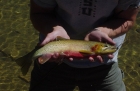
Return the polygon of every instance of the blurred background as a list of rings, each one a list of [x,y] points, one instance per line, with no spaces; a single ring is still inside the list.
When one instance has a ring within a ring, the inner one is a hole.
[[[23,56],[31,51],[36,45],[38,41],[38,33],[33,27],[30,21],[29,16],[29,0],[0,0],[0,91],[28,91],[29,88],[30,74],[31,69],[26,76],[22,76],[21,74],[20,67],[16,64],[14,60]],[[137,23],[127,34],[127,36],[122,48],[119,54],[119,64],[120,68],[124,71],[125,75],[124,81],[126,85],[127,89],[127,91],[139,91],[140,87],[140,15],[139,13],[137,19]],[[78,91],[78,90],[77,86],[74,91]]]

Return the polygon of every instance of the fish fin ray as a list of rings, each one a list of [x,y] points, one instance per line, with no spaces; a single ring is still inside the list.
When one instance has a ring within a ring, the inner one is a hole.
[[[38,60],[40,64],[44,64],[46,62],[51,58],[51,54],[45,54],[43,55],[39,57],[38,56]]]
[[[25,55],[15,60],[16,63],[21,67],[21,71],[23,75],[26,75],[29,70],[31,65],[33,62],[33,61],[32,57],[35,52],[38,48],[39,47],[37,47],[32,50],[32,51]]]
[[[80,50],[79,52],[83,54],[95,54],[95,53],[90,51],[84,50]]]
[[[30,68],[32,63],[32,61],[29,61],[28,63],[25,64],[21,67],[21,71],[23,75],[26,75]],[[30,63],[29,63],[30,62]]]
[[[21,67],[21,71],[23,75],[26,75],[32,63],[32,61],[29,57],[29,55],[25,55],[25,56],[19,58],[14,61]],[[28,58],[29,58],[29,59],[28,60]]]

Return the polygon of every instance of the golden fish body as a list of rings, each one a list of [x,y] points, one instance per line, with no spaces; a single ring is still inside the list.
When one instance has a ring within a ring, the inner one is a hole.
[[[60,55],[71,56],[79,57],[83,57],[85,54],[90,56],[91,55],[102,54],[106,54],[115,52],[117,49],[116,47],[105,43],[92,41],[76,40],[61,40],[57,41],[53,41],[48,43],[38,50],[37,50],[33,56],[33,58],[41,57],[42,56],[48,54],[59,53]],[[43,61],[45,61],[45,62],[49,60],[49,59]]]

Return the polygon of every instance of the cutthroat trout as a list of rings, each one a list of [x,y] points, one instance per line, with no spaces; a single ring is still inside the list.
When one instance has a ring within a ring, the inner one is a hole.
[[[114,46],[106,43],[91,41],[77,40],[71,40],[59,38],[59,40],[50,42],[42,47],[41,48],[37,48],[37,47],[29,53],[24,56],[17,59],[15,61],[20,67],[21,65],[21,71],[23,75],[26,75],[30,67],[30,66],[34,60],[38,58],[39,62],[40,63],[42,64],[46,62],[51,58],[46,56],[48,54],[50,55],[54,53],[60,53],[58,54],[66,57],[76,57],[80,58],[93,56],[94,58],[94,55],[100,55],[112,53],[116,51],[118,49]]]
[[[76,40],[61,40],[57,41],[54,41],[50,42],[38,50],[37,50],[33,56],[33,60],[34,59],[38,58],[39,62],[42,64],[46,62],[50,59],[50,57],[48,58],[44,55],[50,54],[48,55],[55,53],[59,53],[57,54],[62,55],[68,57],[77,57],[81,58],[86,56],[90,56],[99,55],[112,53],[116,51],[117,49],[116,47],[106,43],[97,42],[93,41],[92,41]]]

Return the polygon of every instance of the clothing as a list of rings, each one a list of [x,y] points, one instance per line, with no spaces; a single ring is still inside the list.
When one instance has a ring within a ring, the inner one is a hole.
[[[56,14],[57,18],[61,23],[67,32],[71,39],[84,39],[85,35],[87,34],[95,28],[103,23],[109,18],[110,18],[112,14],[115,7],[117,7],[123,10],[127,9],[130,5],[139,5],[140,0],[66,0],[34,0],[36,4],[37,4],[43,7],[57,7],[56,10]],[[88,59],[85,59],[81,61],[74,59],[75,60],[71,62],[68,60],[64,60],[65,63],[73,67],[82,68],[88,68],[97,66],[102,65],[101,63],[95,60],[95,62],[94,63],[89,61]],[[123,35],[118,37],[112,40],[116,43],[117,48],[119,46],[118,50],[113,54],[114,56],[114,58],[112,59],[107,58],[109,57],[103,57],[104,61],[104,64],[108,64],[113,62],[117,62],[118,60],[117,61],[118,52],[121,46],[121,44],[123,44],[125,36],[125,34]],[[42,41],[44,38],[43,34],[40,34],[40,40]]]
[[[51,62],[46,62],[46,63],[42,65],[38,65],[35,63],[33,71],[32,70],[31,83],[30,90],[28,91],[73,91],[76,85],[77,86],[79,87],[80,91],[126,91],[125,86],[122,80],[123,76],[123,74],[121,70],[119,68],[117,62],[109,65],[104,65],[96,67],[88,68],[75,68],[63,63],[59,65],[55,63]]]
[[[43,7],[47,7],[54,8],[56,7],[56,14],[57,18],[62,24],[65,29],[70,36],[75,39],[76,38],[81,39],[85,37],[85,33],[86,34],[91,31],[98,26],[105,22],[112,14],[115,7],[117,7],[123,10],[127,9],[130,5],[136,4],[137,5],[139,4],[139,0],[66,0],[34,0],[35,3]]]
[[[117,60],[118,52],[124,40],[125,36],[125,34],[123,35],[118,37],[112,40],[116,43],[117,48],[119,45],[119,49],[114,53],[114,57],[111,61],[108,57],[103,57],[104,63],[99,63],[99,62],[95,60],[95,62],[91,62],[88,60],[75,60],[75,59],[71,62],[68,60],[64,60],[62,64],[59,65],[55,63],[47,62],[46,63],[42,65],[38,65],[37,61],[35,61],[34,66],[34,68],[32,72],[31,77],[30,91],[72,91],[76,85],[77,86],[79,87],[80,91],[126,91],[125,86],[122,80],[122,71],[119,69]],[[65,29],[70,37],[70,38],[75,39],[84,39],[85,35],[92,31],[92,30],[100,25],[109,19],[112,15],[114,8],[117,7],[123,10],[126,10],[129,6],[134,4],[138,5],[139,1],[140,0],[34,0],[34,2],[40,6],[45,7],[52,8],[56,8],[56,14],[57,18]],[[44,38],[43,34],[40,34],[40,43]]]

